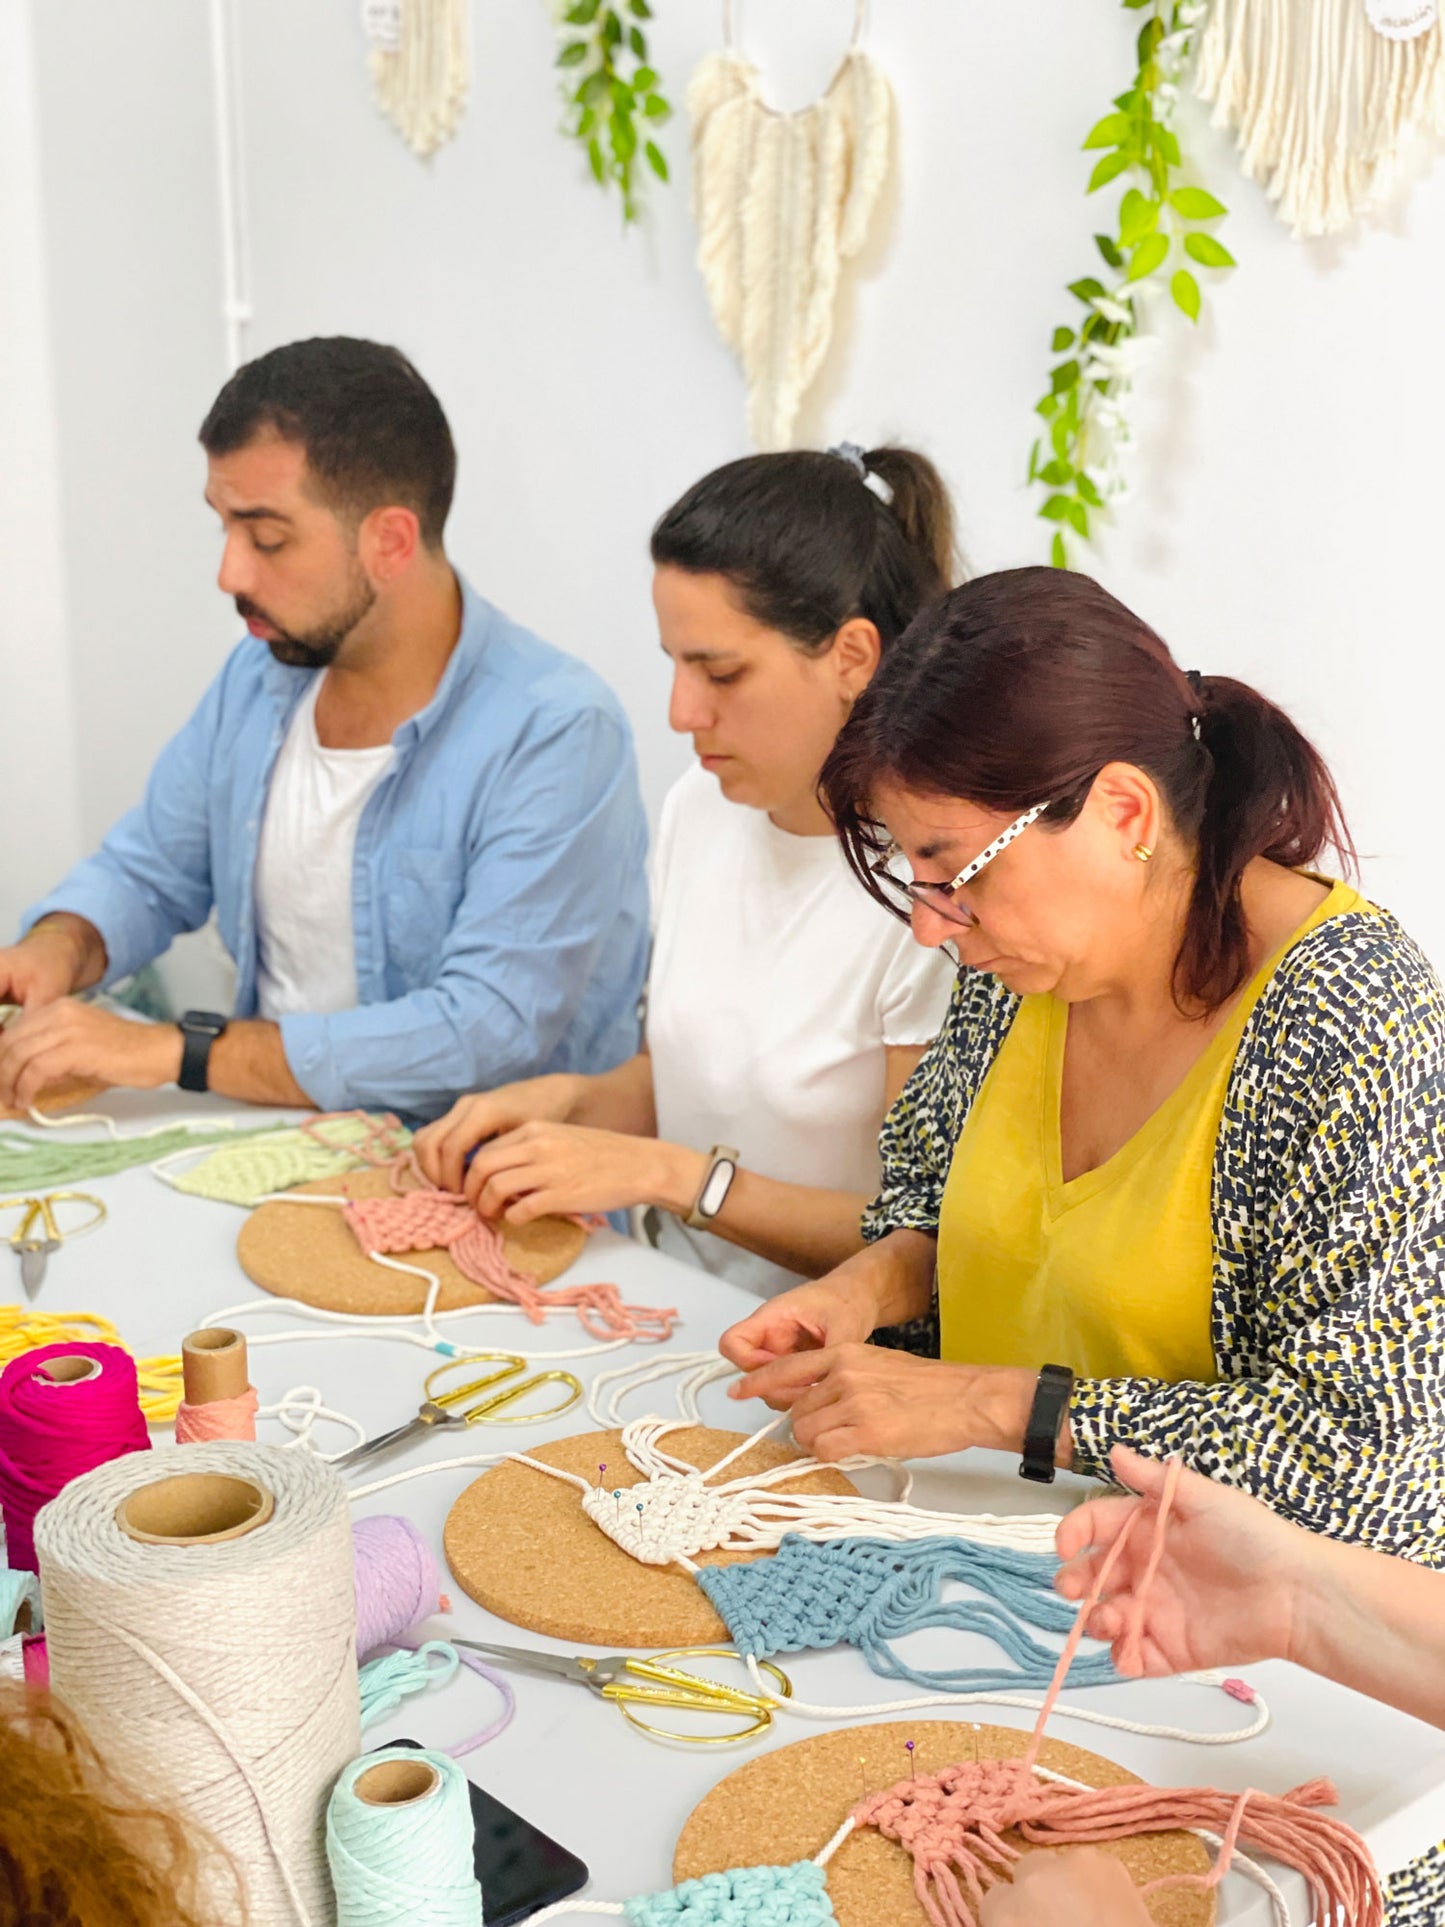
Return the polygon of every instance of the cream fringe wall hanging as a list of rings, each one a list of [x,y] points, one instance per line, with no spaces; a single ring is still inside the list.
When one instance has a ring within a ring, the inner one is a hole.
[[[841,262],[861,249],[888,169],[893,105],[887,79],[859,43],[864,1],[858,1],[853,39],[833,80],[819,100],[795,114],[778,113],[763,101],[759,71],[735,48],[730,6],[725,9],[726,48],[702,61],[690,84],[687,101],[692,122],[693,208],[700,232],[699,261],[719,331],[740,360],[747,380],[749,436],[757,450],[785,449],[791,442],[800,404],[828,349]]]
[[[369,64],[376,102],[415,154],[429,157],[455,133],[465,106],[470,82],[468,0],[362,0],[363,27],[370,44]]]
[[[1296,235],[1315,236],[1345,229],[1387,188],[1406,147],[1417,133],[1445,134],[1445,36],[1433,0],[1215,0],[1199,47],[1196,90],[1215,107],[1214,121],[1235,130],[1245,174],[1261,182]]]

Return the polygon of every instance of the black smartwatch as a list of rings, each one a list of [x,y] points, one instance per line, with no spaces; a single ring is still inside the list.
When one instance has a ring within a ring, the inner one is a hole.
[[[1049,1363],[1040,1370],[1024,1438],[1023,1455],[1019,1470],[1021,1478],[1040,1483],[1051,1483],[1055,1480],[1057,1440],[1072,1391],[1075,1376],[1070,1368]]]
[[[183,1040],[183,1054],[178,1084],[181,1089],[192,1092],[205,1092],[208,1088],[208,1063],[213,1043],[227,1030],[229,1019],[217,1013],[191,1010],[183,1014],[179,1024]]]

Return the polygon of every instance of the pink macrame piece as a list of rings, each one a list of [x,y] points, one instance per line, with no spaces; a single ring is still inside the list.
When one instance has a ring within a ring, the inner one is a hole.
[[[500,1230],[477,1213],[464,1196],[428,1186],[409,1150],[388,1158],[369,1157],[357,1146],[365,1162],[388,1168],[394,1196],[346,1201],[342,1213],[368,1257],[442,1248],[463,1275],[499,1299],[517,1305],[534,1324],[541,1324],[548,1307],[575,1309],[586,1332],[602,1341],[627,1337],[640,1342],[662,1342],[670,1337],[677,1318],[677,1311],[625,1304],[616,1285],[601,1283],[543,1288],[507,1260]],[[602,1220],[579,1218],[574,1221],[591,1230]]]
[[[1384,1927],[1384,1896],[1365,1841],[1344,1823],[1310,1810],[1337,1801],[1334,1785],[1320,1778],[1279,1797],[1248,1790],[1239,1795],[1212,1789],[1158,1789],[1144,1784],[1085,1791],[1034,1776],[1047,1721],[1089,1620],[1141,1514],[1134,1513],[1102,1563],[1090,1595],[1080,1608],[1026,1750],[1018,1759],[966,1762],[908,1780],[870,1796],[852,1811],[855,1824],[874,1828],[904,1847],[915,1861],[915,1891],[933,1927],[975,1927],[983,1896],[1022,1856],[1002,1837],[1012,1828],[1034,1845],[1054,1847],[1093,1844],[1175,1829],[1207,1829],[1223,1839],[1217,1861],[1208,1875],[1167,1875],[1142,1889],[1145,1893],[1166,1887],[1211,1888],[1225,1876],[1239,1840],[1300,1871],[1310,1887],[1313,1920],[1350,1922],[1350,1927]],[[1137,1656],[1145,1601],[1161,1556],[1182,1462],[1170,1464],[1148,1562],[1138,1587],[1125,1645]]]

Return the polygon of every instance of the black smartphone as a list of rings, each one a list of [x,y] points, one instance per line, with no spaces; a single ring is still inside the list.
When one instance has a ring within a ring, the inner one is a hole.
[[[474,1866],[482,1892],[485,1927],[512,1927],[542,1908],[579,1891],[590,1878],[586,1864],[492,1796],[468,1778],[474,1825]],[[394,1739],[385,1745],[421,1748],[421,1743],[408,1739]]]

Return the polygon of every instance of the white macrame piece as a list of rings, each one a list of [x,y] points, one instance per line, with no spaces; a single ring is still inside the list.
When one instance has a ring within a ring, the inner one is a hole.
[[[1296,236],[1315,236],[1345,229],[1389,188],[1406,147],[1417,134],[1445,134],[1445,31],[1438,21],[1410,39],[1391,37],[1373,24],[1365,0],[1215,0],[1200,37],[1195,86],[1203,99],[1214,104],[1214,123],[1234,129],[1245,174],[1261,182]],[[1421,0],[1394,0],[1382,13],[1417,15]]]
[[[455,133],[466,104],[470,81],[468,0],[392,0],[391,4],[378,5],[377,0],[364,0],[363,24],[371,43],[368,61],[377,103],[415,154],[428,158]]]
[[[861,249],[888,170],[892,115],[890,86],[878,65],[855,44],[823,97],[796,114],[777,113],[762,100],[758,70],[732,48],[710,55],[696,69],[686,97],[692,123],[693,209],[699,230],[699,263],[718,328],[740,360],[747,380],[749,433],[755,448],[765,451],[790,447],[800,403],[828,348],[841,262]]]
[[[709,1550],[776,1551],[786,1533],[820,1541],[861,1535],[901,1542],[949,1535],[1024,1552],[1052,1554],[1058,1520],[1053,1514],[1011,1516],[938,1514],[909,1505],[913,1476],[899,1462],[855,1455],[828,1467],[813,1459],[798,1460],[714,1486],[712,1480],[786,1422],[786,1415],[770,1422],[705,1471],[663,1450],[661,1441],[688,1423],[650,1415],[622,1427],[622,1445],[630,1463],[646,1476],[632,1486],[611,1490],[518,1452],[511,1458],[577,1487],[585,1515],[635,1560],[648,1565],[675,1565],[696,1573],[695,1555]],[[775,1490],[803,1474],[824,1469],[846,1472],[876,1465],[887,1465],[901,1482],[897,1501],[872,1501],[860,1496],[792,1493]]]

